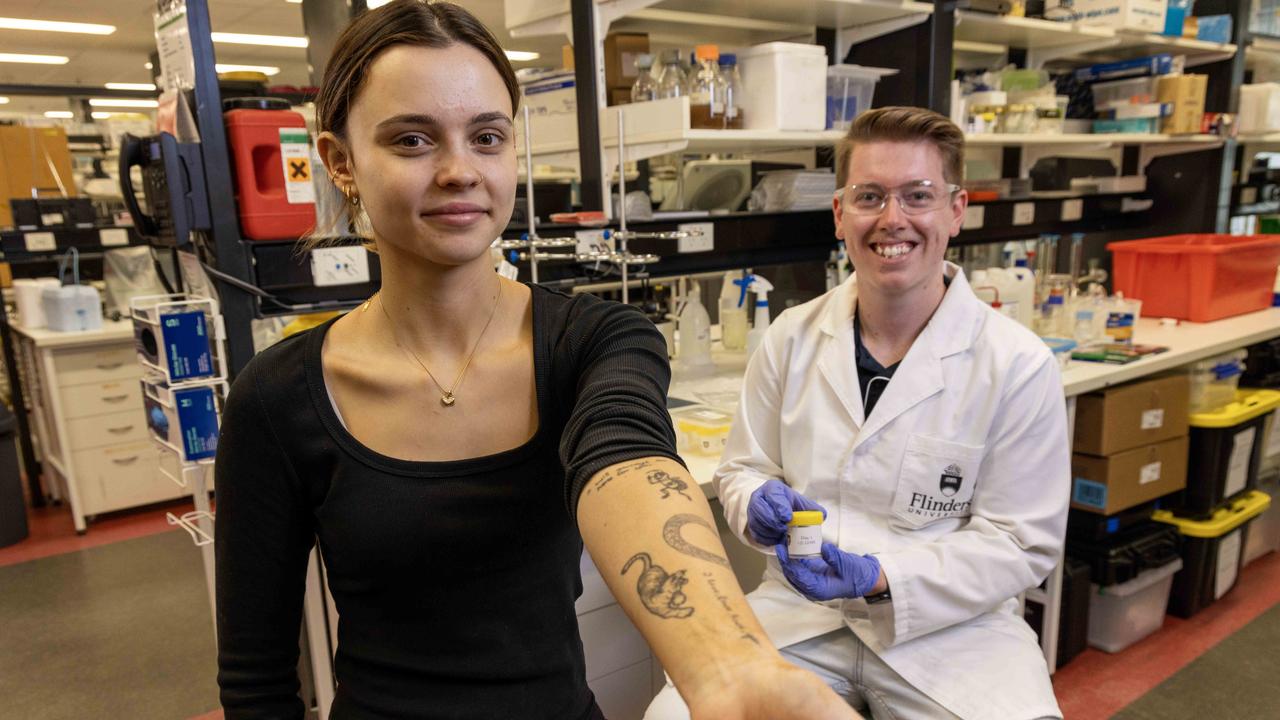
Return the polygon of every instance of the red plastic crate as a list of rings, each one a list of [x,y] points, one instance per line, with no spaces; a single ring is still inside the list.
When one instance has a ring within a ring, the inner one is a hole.
[[[1115,290],[1143,302],[1142,315],[1156,318],[1169,317],[1198,322],[1206,322],[1270,308],[1280,255],[1280,236],[1238,236],[1211,234],[1187,234],[1111,243],[1106,248],[1113,253],[1113,282]]]

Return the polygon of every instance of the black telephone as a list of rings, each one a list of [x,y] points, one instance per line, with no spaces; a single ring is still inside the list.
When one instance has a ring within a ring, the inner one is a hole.
[[[170,133],[162,133],[141,138],[128,134],[123,135],[119,163],[119,175],[124,201],[139,234],[152,240],[153,244],[171,247],[186,247],[191,241],[190,232],[211,229],[209,205],[205,184],[200,144],[196,143],[179,143]],[[142,169],[143,191],[151,215],[143,213],[136,197],[130,172],[135,165]]]

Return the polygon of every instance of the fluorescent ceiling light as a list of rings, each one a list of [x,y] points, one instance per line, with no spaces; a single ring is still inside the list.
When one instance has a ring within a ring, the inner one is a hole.
[[[72,111],[55,110],[53,111],[47,111],[43,113],[46,118],[57,119],[73,119],[74,115]]]
[[[60,65],[68,63],[70,58],[63,56],[23,54],[0,53],[0,62],[39,64]]]
[[[504,53],[509,60],[515,62],[536,60],[540,57],[540,53],[524,51],[504,50]]]
[[[368,0],[366,4],[367,9],[375,9],[390,2],[390,0]]]
[[[219,63],[213,66],[217,73],[262,73],[265,77],[270,77],[280,72],[280,68],[274,68],[269,65],[226,65]]]
[[[115,117],[138,118],[145,119],[146,116],[135,111],[121,111],[117,112],[105,111],[93,111],[90,114],[93,119],[105,119]]]
[[[144,64],[144,68],[149,70],[153,69],[153,64],[149,61],[145,63]]]
[[[304,1],[302,0],[287,0],[285,1],[294,4],[300,4]]]
[[[111,25],[66,22],[0,17],[0,29],[23,30],[72,33],[99,35],[109,35],[115,32],[116,27]]]
[[[231,44],[262,45],[266,46],[304,48],[308,47],[308,38],[304,37],[246,34],[240,33],[211,32],[213,42]]]
[[[105,84],[106,89],[121,90],[133,90],[152,91],[156,90],[156,86],[151,83],[130,83],[110,82]]]
[[[9,98],[4,96],[0,96],[0,104],[7,104],[11,101],[10,100]]]
[[[154,108],[158,107],[158,100],[135,99],[93,98],[88,101],[91,106],[98,107],[121,107],[144,108]]]

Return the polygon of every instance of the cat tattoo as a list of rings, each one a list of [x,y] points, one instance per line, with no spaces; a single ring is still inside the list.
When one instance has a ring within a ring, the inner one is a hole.
[[[669,574],[661,566],[654,564],[647,552],[636,553],[624,566],[621,573],[624,577],[632,565],[639,559],[642,566],[642,572],[637,583],[637,591],[646,609],[657,616],[667,619],[682,619],[690,617],[694,612],[693,608],[685,606],[688,597],[682,592],[682,587],[688,582],[683,569]]]
[[[661,499],[667,499],[674,492],[684,497],[689,500],[693,499],[684,492],[688,487],[687,483],[680,479],[673,476],[662,470],[655,470],[647,474],[648,483],[661,487]]]

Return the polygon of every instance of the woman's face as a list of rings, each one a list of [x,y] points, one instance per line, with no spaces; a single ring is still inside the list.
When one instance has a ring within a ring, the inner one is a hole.
[[[398,44],[377,55],[349,111],[345,142],[333,142],[320,148],[338,183],[353,186],[370,221],[380,248],[392,248],[435,264],[457,267],[481,256],[506,227],[513,211],[517,170],[511,99],[500,73],[481,52],[463,43],[441,49]]]

